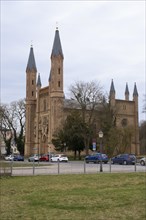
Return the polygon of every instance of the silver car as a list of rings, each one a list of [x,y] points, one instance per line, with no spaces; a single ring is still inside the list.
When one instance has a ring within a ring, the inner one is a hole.
[[[28,159],[29,162],[34,162],[32,161],[36,162],[39,161],[39,157],[40,158],[38,154],[33,154],[35,155],[30,156]]]
[[[140,163],[143,167],[144,166],[146,165],[146,157],[144,157],[140,159]]]

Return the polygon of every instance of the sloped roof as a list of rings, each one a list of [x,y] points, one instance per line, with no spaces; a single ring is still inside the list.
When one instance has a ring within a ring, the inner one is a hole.
[[[36,73],[37,71],[35,60],[33,49],[33,48],[31,45],[29,56],[27,65],[26,70],[26,72],[34,70]]]
[[[54,41],[52,51],[51,57],[54,56],[58,56],[59,55],[63,57],[61,58],[64,58],[62,50],[60,38],[59,34],[59,30],[57,29],[56,29]]]
[[[37,87],[41,87],[42,86],[41,82],[40,73],[38,75],[37,83]]]
[[[114,83],[113,82],[113,78],[112,80],[110,90],[110,94],[113,93],[115,93]]]
[[[73,109],[81,109],[81,105],[79,104],[77,100],[71,99],[64,99],[64,108]],[[101,103],[97,103],[96,108],[96,110],[100,110],[103,106]],[[86,106],[87,111],[88,110],[91,110],[93,106],[92,103],[88,103],[90,104]]]
[[[129,93],[128,84],[126,82],[125,94],[129,95]]]
[[[136,84],[135,82],[134,87],[133,96],[138,96],[138,93]]]

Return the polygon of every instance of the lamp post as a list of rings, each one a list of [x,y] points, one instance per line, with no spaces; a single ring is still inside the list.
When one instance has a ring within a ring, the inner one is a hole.
[[[64,152],[66,152],[66,143],[62,144],[64,145]]]
[[[98,134],[100,139],[100,172],[103,172],[102,163],[102,144],[103,132],[100,130]]]

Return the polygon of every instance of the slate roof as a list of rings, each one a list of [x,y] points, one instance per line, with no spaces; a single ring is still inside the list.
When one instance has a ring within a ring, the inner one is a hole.
[[[128,84],[126,82],[125,94],[129,95],[129,93]]]
[[[138,96],[138,93],[136,84],[135,82],[134,87],[133,96]]]
[[[36,73],[37,71],[34,55],[33,48],[31,45],[29,56],[27,65],[26,70],[26,72],[34,70]]]
[[[40,73],[38,75],[37,83],[37,87],[41,87],[42,86],[41,82]]]
[[[51,57],[54,56],[56,56],[61,55],[62,57],[63,58],[64,58],[62,50],[60,38],[59,34],[59,30],[57,29],[56,29],[54,41],[52,50]]]
[[[113,82],[113,78],[112,80],[110,90],[110,94],[113,93],[115,93],[114,83]]]
[[[64,99],[64,108],[71,109],[81,109],[81,107],[79,103],[78,104],[77,100],[71,99]],[[102,109],[103,105],[101,103],[97,103],[96,108],[96,110],[98,110]],[[87,106],[87,110],[91,110],[92,108],[92,103],[91,103]]]

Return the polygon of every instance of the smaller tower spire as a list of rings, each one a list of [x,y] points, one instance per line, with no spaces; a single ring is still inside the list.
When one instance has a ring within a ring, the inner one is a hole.
[[[35,61],[33,49],[32,44],[31,46],[29,56],[27,65],[26,70],[26,72],[33,71],[37,72],[36,64]]]
[[[40,72],[38,75],[37,83],[37,87],[41,87],[42,86],[41,81]]]
[[[136,85],[136,81],[134,85],[133,97],[136,96],[134,97],[138,97],[137,86]]]
[[[129,101],[129,94],[128,83],[126,83],[125,94],[125,100]]]
[[[113,79],[112,80],[110,90],[110,95],[115,94],[115,91]]]
[[[116,107],[115,106],[115,91],[113,79],[112,80],[110,90],[109,99],[111,107],[112,108]]]

